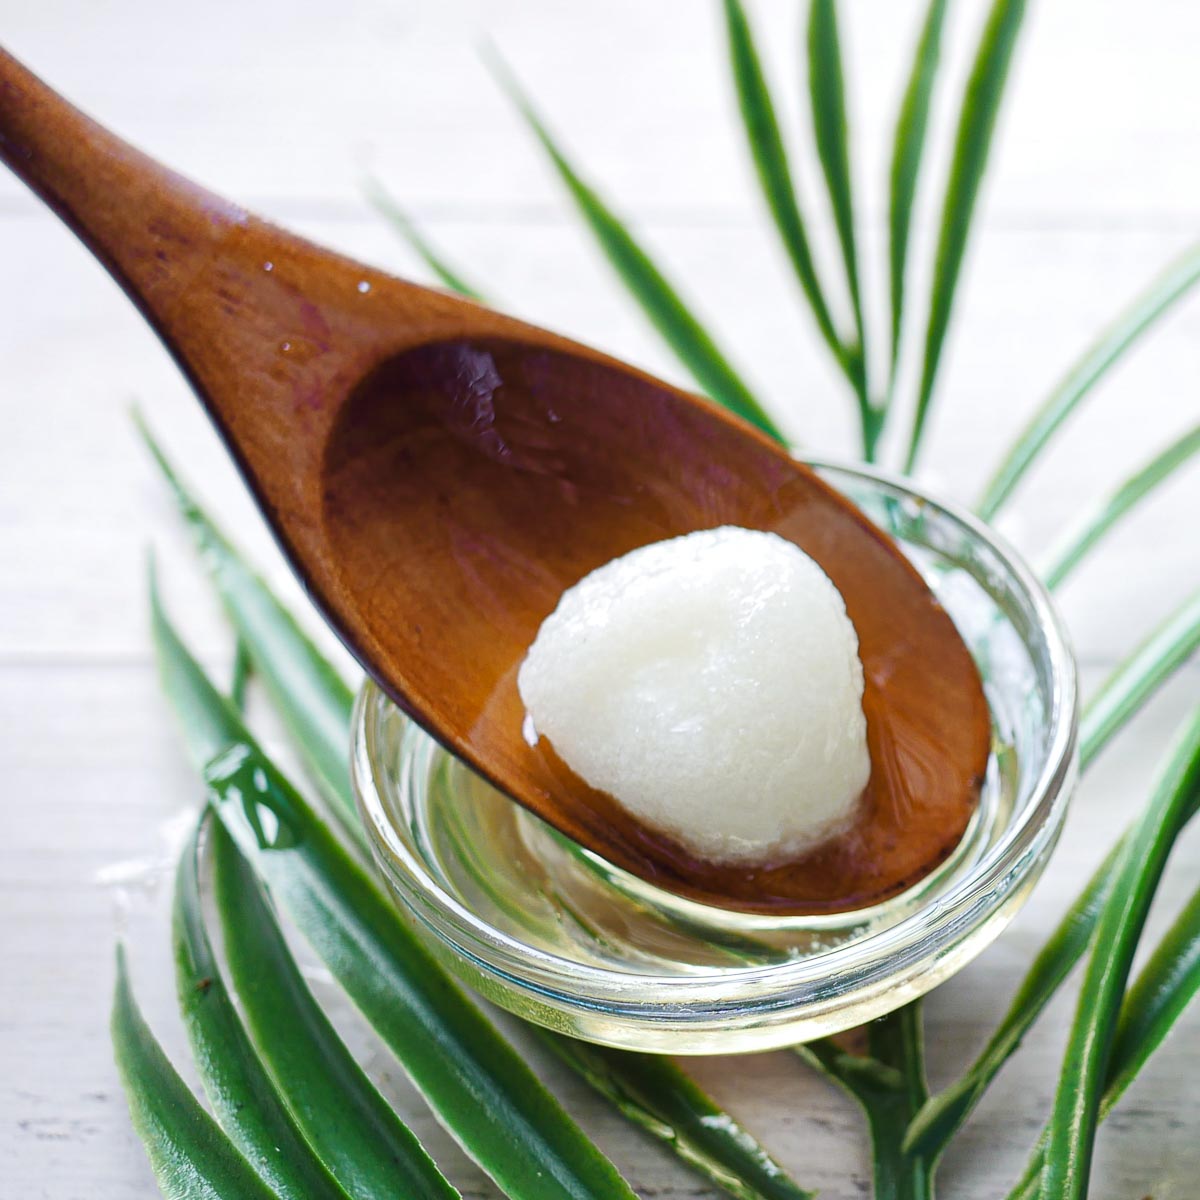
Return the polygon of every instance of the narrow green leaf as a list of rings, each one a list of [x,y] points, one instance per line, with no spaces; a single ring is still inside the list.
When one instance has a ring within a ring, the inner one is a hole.
[[[177,873],[173,921],[173,936],[179,1005],[205,1090],[223,1128],[268,1185],[282,1196],[299,1200],[346,1200],[346,1195],[303,1138],[263,1068],[231,1000],[206,931],[198,875],[198,840],[195,834],[181,856]]]
[[[925,1075],[921,1007],[919,1001],[911,1003],[867,1025],[868,1052],[865,1056],[849,1053],[827,1038],[795,1048],[797,1053],[846,1091],[861,1106],[872,1141],[875,1200],[933,1200],[933,1162],[905,1146],[905,1130],[928,1097]]]
[[[888,388],[889,401],[895,384],[903,327],[905,285],[912,214],[928,124],[928,119],[940,57],[941,40],[948,0],[931,0],[926,16],[895,126],[889,182],[889,252],[891,320],[891,354]]]
[[[1126,996],[1112,1049],[1108,1083],[1101,1109],[1102,1117],[1111,1111],[1200,988],[1200,893],[1198,889],[1173,923],[1154,951]]]
[[[833,323],[811,252],[806,227],[773,102],[750,25],[740,0],[724,0],[724,10],[733,78],[747,143],[766,204],[822,337],[840,365],[846,369],[847,353]]]
[[[1058,1200],[1085,1200],[1102,1095],[1125,987],[1140,936],[1170,850],[1200,795],[1200,707],[1182,732],[1166,768],[1159,777],[1149,808],[1122,851],[1096,927],[1092,953],[1081,985],[1080,1000],[1071,1030],[1051,1120],[1042,1176],[1042,1191]]]
[[[1047,564],[1039,571],[1047,586],[1053,588],[1060,584],[1107,533],[1144,498],[1166,480],[1200,450],[1200,423],[1174,441],[1133,474],[1083,518],[1079,525],[1051,554]]]
[[[262,1060],[304,1136],[343,1188],[358,1200],[392,1200],[399,1194],[410,1200],[451,1200],[459,1195],[359,1067],[307,987],[252,870],[218,820],[211,827],[213,885],[231,978]]]
[[[117,976],[111,1020],[111,1032],[115,1058],[127,1096],[134,1129],[145,1146],[154,1173],[163,1194],[176,1200],[275,1200],[276,1194],[267,1187],[203,1108],[174,1069],[141,1015],[131,991],[123,948],[117,948]]]
[[[378,180],[368,175],[363,184],[364,194],[372,206],[388,223],[401,239],[413,249],[440,282],[451,291],[482,304],[488,303],[483,294],[443,257],[417,228],[407,214]]]
[[[1169,677],[1200,648],[1200,590],[1189,598],[1158,627],[1143,643],[1114,670],[1088,704],[1080,724],[1079,742],[1081,768],[1087,768],[1101,751]]]
[[[920,382],[905,471],[913,471],[923,438],[975,205],[988,160],[990,145],[1013,52],[1025,12],[1025,0],[994,0],[966,86],[942,210]]]
[[[244,712],[248,682],[252,671],[252,662],[245,641],[239,636],[236,641],[229,693],[231,704],[240,712]]]
[[[1047,443],[1099,380],[1145,332],[1200,280],[1200,245],[1192,247],[1167,267],[1100,336],[1068,372],[1020,434],[987,486],[976,508],[985,521],[993,519]]]
[[[243,852],[357,1006],[397,1056],[437,1116],[462,1145],[514,1200],[632,1200],[632,1191],[475,1006],[441,970],[367,874],[260,750],[239,721],[232,739],[205,770],[210,803]],[[211,710],[210,727],[237,718],[227,701],[212,687],[160,613],[157,644],[168,694],[187,726],[194,715]]]
[[[907,1146],[930,1157],[938,1156],[964,1122],[1085,951],[1092,936],[1117,861],[1128,838],[1127,832],[1109,853],[1038,954],[1021,983],[1005,1015],[972,1065],[956,1080],[926,1103],[913,1121],[906,1137]],[[1200,592],[1168,620],[1112,674],[1088,706],[1080,727],[1081,767],[1086,769],[1108,742],[1141,707],[1157,687],[1200,646]]]
[[[866,342],[862,310],[858,258],[856,241],[843,64],[835,0],[811,0],[806,40],[811,118],[815,142],[836,226],[854,318],[858,348],[865,364]]]
[[[914,1116],[929,1098],[925,1070],[922,1004],[918,999],[874,1022],[867,1028],[871,1055],[886,1066],[892,1066],[900,1073],[902,1084],[896,1104],[878,1119],[881,1126],[874,1135],[876,1200],[933,1200],[933,1165],[920,1154],[916,1154],[904,1146],[904,1133]]]
[[[619,219],[592,188],[583,181],[553,138],[507,66],[493,54],[488,57],[494,74],[538,140],[606,257],[652,324],[701,387],[714,400],[782,443],[786,439],[674,288]]]
[[[203,692],[208,684],[207,678],[191,656],[171,652],[178,640],[166,619],[157,585],[157,573],[151,559],[148,575],[152,635],[158,651],[157,660],[161,684],[168,695],[184,697]],[[181,727],[193,762],[200,767],[236,739],[241,729],[241,723],[237,711],[223,697],[220,704],[190,706],[186,709],[178,709]]]
[[[1119,1028],[1112,1048],[1106,1087],[1100,1108],[1100,1119],[1106,1118],[1200,989],[1200,891],[1196,892],[1163,938],[1123,1001]],[[1039,1194],[1048,1130],[1041,1135],[1026,1170],[1010,1195],[1010,1200],[1031,1200]]]
[[[1044,1161],[1044,1146],[1046,1134],[1044,1130],[1028,1165],[1017,1183],[1005,1200],[1038,1200],[1041,1195],[1040,1179]]]
[[[621,1051],[546,1033],[542,1038],[554,1053],[612,1103],[631,1122],[671,1148],[679,1157],[738,1200],[813,1200],[815,1193],[800,1188],[752,1137],[702,1091],[685,1073],[662,1056]]]
[[[280,714],[305,765],[340,822],[362,847],[366,844],[353,797],[346,765],[349,754],[348,727],[353,698],[350,688],[268,588],[202,508],[137,414],[134,418],[149,449],[169,485],[230,620],[270,698]],[[227,725],[216,732],[216,744],[223,747],[231,741]],[[198,754],[202,763],[216,750]]]
[[[821,1038],[794,1047],[794,1052],[805,1062],[828,1076],[846,1091],[857,1097],[859,1093],[880,1094],[903,1091],[905,1083],[902,1073],[894,1066],[886,1066],[867,1054],[854,1053],[841,1047],[831,1038]]]

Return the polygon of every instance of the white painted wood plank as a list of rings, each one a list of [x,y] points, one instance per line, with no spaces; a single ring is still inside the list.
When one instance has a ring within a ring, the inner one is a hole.
[[[0,246],[22,288],[0,290],[0,409],[7,415],[0,465],[0,657],[145,656],[144,622],[139,601],[145,546],[153,541],[169,561],[183,553],[170,509],[125,415],[131,401],[141,405],[215,505],[280,581],[287,576],[211,431],[175,369],[130,305],[64,229],[45,217],[0,219]],[[980,239],[946,364],[944,394],[932,420],[925,472],[936,493],[970,501],[1017,428],[1088,339],[1180,244],[1177,233],[990,230]],[[764,229],[686,228],[649,224],[645,230],[789,428],[819,451],[849,453],[852,408],[821,353]],[[1041,553],[1078,511],[1200,413],[1194,381],[1200,374],[1200,303],[1184,305],[1105,385],[1016,501],[1004,525],[1027,551]],[[445,222],[431,230],[501,298],[520,312],[678,380],[683,374],[619,291],[579,231],[514,224]],[[1190,523],[1172,515],[1200,509],[1200,470],[1192,468],[1127,525],[1063,593],[1079,653],[1111,661],[1196,586],[1195,538]],[[379,264],[406,271],[415,266],[380,222],[301,222],[302,231]]]
[[[727,79],[718,7],[689,0],[614,0],[601,6],[561,5],[549,0],[349,0],[333,14],[316,0],[216,0],[200,8],[177,0],[82,6],[69,0],[8,0],[2,5],[7,44],[86,108],[187,172],[246,201],[353,204],[360,164],[372,160],[418,208],[545,205],[558,199],[552,181],[478,60],[478,40],[490,33],[509,55],[571,143],[629,208],[745,210],[753,204]],[[1195,59],[1200,12],[1185,0],[1155,0],[1132,11],[1119,0],[1060,0],[1031,8],[989,202],[993,213],[1021,222],[1082,214],[1097,222],[1165,221],[1193,229],[1200,200],[1200,158],[1195,153]],[[860,170],[873,210],[879,207],[896,104],[924,4],[917,0],[881,4],[857,0],[845,5]],[[799,137],[801,55],[796,5],[757,3],[754,11],[788,126]],[[949,23],[946,79],[937,100],[943,111],[955,107],[986,3],[956,4]],[[935,130],[940,162],[951,135],[944,119]],[[3,177],[0,195],[12,201],[20,189]],[[810,165],[808,195],[817,191]]]

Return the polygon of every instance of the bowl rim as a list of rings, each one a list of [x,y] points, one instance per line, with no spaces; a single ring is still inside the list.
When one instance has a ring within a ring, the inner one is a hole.
[[[440,886],[391,825],[379,793],[372,714],[389,702],[369,676],[357,695],[352,722],[352,774],[359,808],[378,866],[395,886],[405,907],[439,940],[481,970],[555,1007],[601,1009],[607,1014],[680,1025],[707,1023],[728,1012],[731,988],[753,1009],[790,1011],[807,1004],[822,1008],[916,977],[931,957],[948,954],[967,940],[1042,857],[1041,851],[1058,836],[1076,763],[1078,696],[1076,664],[1065,627],[1045,587],[1009,542],[966,509],[935,497],[911,481],[872,466],[824,456],[797,455],[810,468],[857,479],[904,499],[915,499],[963,529],[1003,564],[1010,588],[1021,595],[1039,630],[1052,684],[1047,715],[1049,723],[1046,750],[1024,809],[976,864],[950,888],[883,929],[802,959],[752,966],[690,967],[686,975],[647,974],[579,962],[527,944],[482,920]],[[643,998],[669,988],[671,1000]]]

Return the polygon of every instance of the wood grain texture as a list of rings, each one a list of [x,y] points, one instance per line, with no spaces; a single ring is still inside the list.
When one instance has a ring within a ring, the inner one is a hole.
[[[719,59],[716,17],[688,0],[582,9],[541,0],[354,2],[334,22],[319,4],[80,6],[3,2],[7,44],[151,149],[251,206],[359,259],[415,275],[416,265],[358,200],[354,180],[363,153],[457,259],[516,312],[679,380],[672,363],[616,292],[477,65],[469,32],[490,25],[569,140],[712,320],[790,430],[826,451],[849,447],[853,410],[810,335],[749,188]],[[174,366],[100,269],[9,180],[0,180],[0,251],[22,294],[0,287],[0,628],[0,954],[0,1194],[50,1200],[149,1200],[156,1192],[118,1092],[105,1033],[114,933],[128,931],[136,983],[157,1031],[180,1051],[166,950],[164,881],[115,891],[94,881],[104,866],[163,854],[159,827],[198,798],[153,678],[142,595],[145,545],[156,544],[169,603],[213,667],[227,666],[229,643],[165,499],[124,418],[137,399],[219,513],[291,598],[298,595]],[[968,500],[1010,435],[1103,321],[1197,231],[1200,162],[1195,155],[1197,5],[1155,0],[1131,22],[1127,5],[1066,0],[1033,10],[967,276],[927,455],[927,479],[943,493]],[[1082,787],[1056,860],[1026,910],[998,945],[927,1001],[934,1082],[948,1079],[978,1047],[1045,933],[1145,795],[1152,765],[1200,692],[1200,669],[1191,666],[1124,735]],[[1020,496],[1002,524],[1032,554],[1045,547],[1085,501],[1195,417],[1200,366],[1200,302],[1188,303],[1109,380]],[[1088,686],[1197,583],[1194,533],[1176,514],[1200,509],[1200,472],[1188,472],[1133,518],[1064,591],[1063,602]],[[784,1053],[751,1060],[701,1059],[692,1068],[806,1182],[834,1200],[865,1196],[870,1173],[852,1109]],[[1200,1168],[1194,1101],[1200,1023],[1191,1013],[1101,1132],[1096,1200],[1189,1200]],[[954,1200],[994,1200],[1018,1172],[1048,1104],[1072,999],[1065,994],[1035,1029],[945,1163],[942,1193]],[[921,4],[851,2],[846,27],[857,121],[878,198],[886,127]],[[715,1196],[540,1056],[547,1078],[647,1197]],[[471,1196],[494,1196],[343,1008],[337,1019],[453,1178]],[[775,79],[791,84],[798,54],[789,5],[756,5]],[[1153,921],[1160,930],[1192,889],[1200,863],[1196,831],[1177,850]],[[964,47],[985,6],[958,7],[954,45]],[[864,255],[880,262],[876,204],[867,204]],[[411,102],[424,85],[437,99],[422,113]],[[918,271],[927,263],[928,228],[913,251]],[[314,67],[339,85],[312,89]],[[468,146],[457,134],[482,120]]]
[[[175,173],[80,112],[14,57],[0,49],[0,158],[80,237],[158,334],[222,436],[311,600],[362,665],[403,710],[503,791],[576,841],[641,878],[701,902],[748,911],[830,913],[877,903],[918,882],[950,855],[975,811],[989,753],[988,711],[978,671],[952,622],[898,547],[777,442],[711,403],[489,308],[384,274],[269,224]],[[750,870],[705,860],[584,782],[548,747],[528,742],[515,678],[527,648],[564,591],[595,569],[646,544],[724,525],[771,531],[793,542],[819,563],[841,594],[858,636],[872,770],[854,826],[809,854]]]

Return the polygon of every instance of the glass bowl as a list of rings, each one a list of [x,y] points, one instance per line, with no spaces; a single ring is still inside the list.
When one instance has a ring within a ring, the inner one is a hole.
[[[992,717],[992,748],[978,811],[952,858],[910,890],[874,907],[829,916],[787,917],[734,913],[684,900],[633,877],[580,848],[499,793],[412,723],[369,680],[357,698],[352,769],[361,812],[385,883],[424,941],[449,970],[490,1000],[530,1021],[578,1037],[626,1049],[689,1054],[763,1050],[813,1039],[871,1020],[921,995],[953,974],[996,938],[1024,901],[1054,849],[1076,770],[1077,691],[1075,665],[1060,621],[1043,587],[1008,546],[977,520],[871,468],[808,460],[823,477],[857,503],[908,555],[955,622],[980,669]]]

